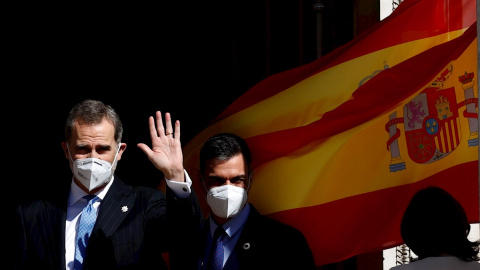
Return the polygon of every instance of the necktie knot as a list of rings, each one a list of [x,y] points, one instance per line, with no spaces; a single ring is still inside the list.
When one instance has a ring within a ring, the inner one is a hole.
[[[88,201],[86,202],[89,203],[91,202],[93,204],[98,198],[97,196],[92,194],[87,194],[89,195],[86,195],[82,198],[84,198]]]
[[[215,230],[214,235],[213,237],[214,241],[221,241],[223,237],[223,236],[225,233],[225,231],[222,226],[220,226]]]

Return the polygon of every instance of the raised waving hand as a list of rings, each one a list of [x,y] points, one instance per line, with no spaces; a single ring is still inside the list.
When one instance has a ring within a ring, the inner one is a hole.
[[[137,145],[147,156],[157,169],[161,170],[167,179],[183,182],[185,177],[183,163],[183,155],[180,138],[180,120],[175,121],[174,126],[172,126],[172,121],[170,113],[165,113],[165,128],[162,119],[162,115],[160,111],[156,111],[156,122],[152,116],[149,117],[149,128],[152,144],[152,148],[143,143],[138,143]]]

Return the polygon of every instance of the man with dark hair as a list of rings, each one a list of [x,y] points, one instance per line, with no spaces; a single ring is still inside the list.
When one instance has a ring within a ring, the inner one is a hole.
[[[200,228],[189,235],[185,234],[181,242],[189,245],[178,245],[171,253],[170,259],[172,270],[181,269],[263,269],[316,269],[312,253],[303,234],[295,228],[261,215],[252,204],[247,202],[247,195],[251,182],[251,156],[249,148],[245,141],[237,135],[226,133],[222,133],[212,137],[206,141],[200,151],[200,170],[202,185],[205,189],[206,199],[210,212],[209,217],[202,222]],[[220,254],[212,259],[212,254]],[[215,232],[220,232],[219,238]]]

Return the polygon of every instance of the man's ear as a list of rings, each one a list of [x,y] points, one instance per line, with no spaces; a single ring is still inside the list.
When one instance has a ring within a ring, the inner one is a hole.
[[[70,160],[70,155],[68,147],[66,142],[64,141],[62,141],[61,146],[64,152],[64,154],[66,158],[66,159]]]
[[[123,153],[126,149],[127,148],[127,144],[125,143],[120,143],[120,148],[118,152],[117,160],[120,160]]]

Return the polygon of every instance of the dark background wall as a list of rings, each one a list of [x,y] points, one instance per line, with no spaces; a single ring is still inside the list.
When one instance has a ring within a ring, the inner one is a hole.
[[[342,45],[379,20],[379,2],[374,0],[318,1],[314,0],[250,1],[162,1],[160,5],[125,4],[121,5],[88,5],[17,6],[6,10],[8,14],[3,41],[4,48],[3,120],[3,141],[6,146],[4,178],[15,197],[10,206],[56,191],[59,181],[70,181],[71,173],[61,147],[65,120],[69,109],[76,103],[86,98],[99,99],[113,106],[119,112],[124,124],[124,141],[128,146],[115,173],[131,185],[157,186],[163,177],[135,144],[142,142],[149,144],[148,117],[154,115],[156,110],[172,113],[173,118],[181,121],[182,143],[186,144],[228,105],[255,84],[270,75],[308,63]],[[321,11],[313,9],[315,3],[323,3]]]

